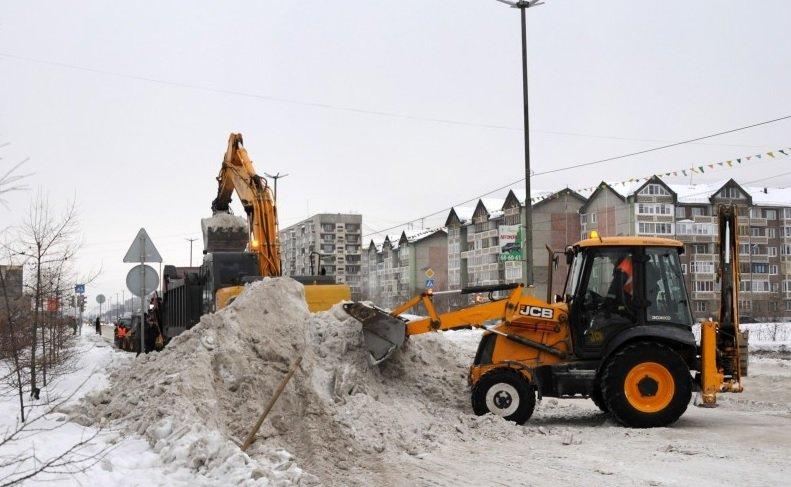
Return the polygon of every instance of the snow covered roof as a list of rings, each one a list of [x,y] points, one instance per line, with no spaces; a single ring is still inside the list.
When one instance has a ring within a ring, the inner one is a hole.
[[[767,206],[791,206],[791,188],[776,188],[754,187],[745,187],[745,189],[752,197],[754,205]]]
[[[405,230],[400,234],[394,234],[383,236],[375,236],[371,238],[370,242],[374,243],[377,252],[381,252],[385,241],[388,240],[391,246],[394,250],[398,249],[401,244],[402,235],[403,237],[404,235],[408,243],[415,243],[432,236],[439,232],[446,233],[446,231],[444,227],[435,228],[425,229],[415,229]]]

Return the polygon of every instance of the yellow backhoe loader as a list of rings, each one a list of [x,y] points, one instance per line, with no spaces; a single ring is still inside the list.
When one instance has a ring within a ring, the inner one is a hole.
[[[527,294],[522,284],[478,286],[460,290],[464,293],[489,293],[490,301],[445,313],[437,313],[430,292],[424,292],[390,312],[364,303],[347,303],[344,309],[363,324],[364,340],[374,362],[386,360],[409,336],[428,332],[474,327],[486,327],[469,373],[473,411],[477,414],[493,413],[522,424],[532,415],[537,397],[591,398],[597,406],[625,426],[642,428],[671,425],[685,412],[694,387],[700,389],[704,406],[715,406],[718,392],[741,392],[747,350],[740,353],[743,338],[739,331],[738,314],[739,276],[736,207],[719,206],[721,308],[719,320],[702,322],[700,343],[696,342],[690,309],[679,258],[684,245],[678,240],[650,237],[600,237],[596,234],[565,249],[569,270],[563,294],[551,299],[551,288],[545,301]],[[398,315],[421,303],[428,317],[407,321]],[[492,294],[507,291],[507,296],[497,299]],[[550,251],[550,270],[557,255]]]

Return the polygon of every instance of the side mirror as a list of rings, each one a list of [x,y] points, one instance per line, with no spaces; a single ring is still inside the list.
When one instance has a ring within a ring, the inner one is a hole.
[[[566,251],[565,255],[566,257],[566,263],[569,267],[571,265],[573,261],[574,255],[571,251]]]
[[[559,257],[558,255],[554,255],[552,260],[554,269],[557,269],[559,265]]]
[[[554,303],[561,303],[565,301],[563,296],[558,294],[555,294],[554,297]]]

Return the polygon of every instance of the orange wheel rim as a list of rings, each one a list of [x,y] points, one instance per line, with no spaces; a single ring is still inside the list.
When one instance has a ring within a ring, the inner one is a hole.
[[[626,398],[630,405],[639,411],[646,413],[655,413],[662,410],[668,406],[672,400],[675,390],[675,385],[672,374],[665,366],[654,362],[644,362],[633,367],[626,376],[624,386]]]

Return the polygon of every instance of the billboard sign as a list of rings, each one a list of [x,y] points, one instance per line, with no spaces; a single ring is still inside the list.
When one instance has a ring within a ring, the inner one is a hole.
[[[523,260],[522,249],[522,229],[521,225],[501,225],[498,230],[499,234],[500,254],[500,261],[519,261]]]

